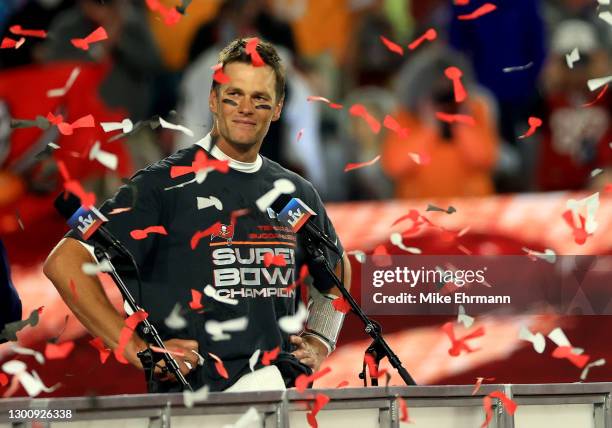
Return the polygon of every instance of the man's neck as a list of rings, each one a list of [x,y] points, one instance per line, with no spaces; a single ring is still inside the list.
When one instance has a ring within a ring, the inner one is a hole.
[[[215,144],[224,154],[237,161],[251,163],[256,161],[259,153],[259,149],[262,144],[258,144],[246,147],[245,148],[231,144],[221,136],[217,135],[215,139]]]

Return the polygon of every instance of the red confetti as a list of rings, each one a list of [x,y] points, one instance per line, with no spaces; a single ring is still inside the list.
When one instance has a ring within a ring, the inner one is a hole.
[[[191,289],[192,299],[189,303],[189,307],[194,310],[198,310],[203,309],[203,307],[201,303],[201,301],[203,294],[197,290],[193,289]]]
[[[373,159],[369,161],[360,163],[349,163],[345,166],[344,171],[345,172],[351,171],[352,170],[361,168],[366,167],[372,165],[377,162],[380,158],[382,156],[378,155]]]
[[[491,3],[486,3],[471,13],[457,16],[459,20],[471,20],[476,19],[493,11],[497,9],[497,6]]]
[[[259,53],[257,51],[257,46],[260,40],[256,37],[249,39],[245,47],[245,52],[251,56],[251,62],[253,66],[258,67],[262,66],[265,64]]]
[[[100,26],[90,34],[86,37],[81,39],[77,38],[71,39],[71,43],[77,48],[84,50],[89,50],[90,44],[102,41],[108,39],[108,35],[105,29]]]
[[[150,349],[155,352],[169,354],[175,356],[182,357],[186,356],[184,352],[178,349],[166,349],[155,346],[150,346]]]
[[[331,367],[327,367],[323,369],[316,372],[309,376],[304,374],[298,376],[295,381],[295,385],[296,389],[299,393],[303,393],[305,391],[309,384],[331,372]]]
[[[90,208],[95,205],[95,195],[93,192],[87,193],[79,182],[75,180],[71,180],[65,164],[60,160],[57,161],[58,168],[64,180],[64,187],[66,192],[72,193],[80,199],[83,207]]]
[[[110,215],[114,215],[129,211],[133,208],[129,207],[124,207],[126,208],[116,208],[109,212],[108,214]]]
[[[349,382],[346,380],[344,380],[340,382],[335,388],[341,388],[349,385]]]
[[[285,259],[283,255],[279,254],[280,255],[274,255],[272,252],[268,252],[263,255],[263,259],[264,265],[266,268],[272,265],[277,266],[286,266],[287,264]]]
[[[408,408],[406,403],[404,399],[403,398],[398,396],[398,401],[400,409],[400,420],[401,422],[412,423],[409,419]]]
[[[108,348],[106,346],[103,341],[100,337],[97,337],[89,341],[89,344],[93,347],[99,351],[99,355],[100,361],[103,365],[106,362],[110,355],[112,351]]]
[[[318,428],[318,424],[316,420],[316,416],[321,409],[327,405],[330,399],[326,394],[318,393],[315,398],[315,402],[312,407],[310,412],[306,414],[307,420],[309,424],[312,428]]]
[[[587,234],[585,227],[586,220],[582,215],[578,215],[580,223],[580,225],[575,225],[574,220],[573,214],[571,210],[566,210],[562,215],[562,217],[570,227],[573,231],[574,241],[579,245],[583,245],[591,234]]]
[[[445,69],[444,73],[446,77],[450,79],[453,83],[454,94],[456,103],[462,103],[466,98],[467,94],[461,80],[463,74],[461,70],[456,67],[452,66]]]
[[[48,33],[44,30],[28,30],[24,29],[19,25],[14,25],[9,28],[10,32],[16,35],[23,36],[42,38],[46,38]]]
[[[127,317],[124,322],[124,326],[121,331],[117,348],[114,351],[115,358],[120,362],[124,364],[128,364],[128,362],[125,358],[123,354],[124,350],[132,336],[137,325],[141,322],[148,317],[148,313],[144,311],[140,310]]]
[[[280,352],[280,347],[277,346],[277,347],[269,351],[264,351],[261,361],[264,366],[268,366],[269,365],[275,360],[276,360]]]
[[[472,126],[476,126],[476,122],[474,118],[468,115],[460,114],[450,114],[442,112],[436,112],[436,117],[440,120],[449,123],[455,122],[464,124]]]
[[[159,0],[146,0],[147,5],[151,11],[159,13],[163,19],[164,24],[171,26],[177,24],[181,18],[181,14],[174,7],[168,8],[163,5]]]
[[[588,103],[586,103],[581,106],[585,107],[589,107],[597,103],[605,94],[608,88],[608,84],[606,84],[594,100]]]
[[[365,120],[371,129],[375,134],[379,133],[381,126],[379,121],[369,114],[366,108],[361,104],[355,104],[349,109],[349,113],[354,116],[360,117]]]
[[[369,372],[371,377],[379,378],[387,373],[387,369],[379,370],[376,363],[374,358],[371,354],[367,353],[364,356],[364,360],[368,367]]]
[[[301,268],[300,271],[300,275],[298,279],[294,282],[288,286],[283,289],[286,293],[296,288],[298,285],[303,284],[306,278],[309,274],[308,267],[305,263]]]
[[[330,103],[329,106],[330,108],[335,109],[342,109],[344,105],[335,103]]]
[[[221,222],[216,222],[208,228],[202,231],[198,231],[192,236],[191,241],[191,247],[194,251],[200,240],[205,237],[209,236],[214,233],[217,234],[221,229]]]
[[[227,371],[222,361],[218,356],[214,354],[209,352],[208,354],[214,359],[216,360],[215,365],[215,367],[220,376],[226,379],[230,379]]]
[[[559,346],[553,351],[552,356],[553,358],[562,359],[567,359],[578,368],[583,368],[587,364],[590,359],[590,356],[586,354],[574,354],[572,346]]]
[[[4,37],[1,44],[0,49],[14,48],[16,49],[20,47],[25,41],[25,38],[21,38],[17,41],[12,39],[8,37]]]
[[[612,193],[612,183],[607,183],[609,184],[606,184],[603,190],[606,193]]]
[[[329,104],[330,102],[330,100],[324,97],[320,96],[308,96],[307,99],[307,101],[311,102],[312,101],[319,101],[324,102]]]
[[[390,266],[392,263],[391,258],[385,246],[380,243],[373,251],[372,256],[372,260],[375,265],[379,267]]]
[[[59,132],[63,135],[72,135],[74,130],[80,128],[88,128],[95,127],[95,121],[94,117],[90,114],[78,119],[71,124],[64,122],[63,116],[61,115],[56,116],[52,113],[48,113],[47,118],[51,124],[57,125]]]
[[[136,229],[131,231],[130,234],[131,237],[136,240],[141,240],[147,238],[148,234],[155,233],[161,234],[163,235],[167,235],[167,232],[164,226],[159,225],[157,226],[150,226],[142,230]]]
[[[537,128],[541,126],[542,124],[542,120],[536,117],[532,116],[528,118],[528,120],[529,128],[527,132],[517,138],[522,139],[528,137],[534,134]]]
[[[486,419],[481,426],[481,428],[486,428],[489,424],[492,419],[493,415],[492,406],[492,398],[495,398],[499,399],[506,410],[510,415],[514,415],[517,407],[517,404],[506,396],[503,392],[499,391],[495,391],[488,395],[483,398],[483,407],[486,414]]]
[[[215,65],[210,68],[214,71],[213,77],[213,81],[214,80],[220,84],[227,84],[230,82],[230,78],[223,71],[223,64],[219,63]]]
[[[479,390],[480,389],[483,382],[484,381],[492,381],[496,379],[494,377],[488,378],[481,377],[477,377],[477,381],[476,382],[473,390],[471,394],[471,395],[475,395]]]
[[[413,227],[418,222],[421,217],[420,213],[415,209],[411,209],[408,214],[402,216],[395,220],[392,224],[392,226],[394,226],[407,219],[411,219],[413,223]],[[419,225],[424,223],[420,222]]]
[[[416,39],[408,45],[408,49],[412,50],[416,49],[420,44],[427,40],[432,41],[436,39],[437,35],[436,29],[430,28],[421,36]]]
[[[388,129],[396,133],[401,138],[408,138],[408,128],[402,128],[400,124],[398,123],[396,119],[389,115],[386,115],[383,121],[383,126]]]
[[[340,298],[337,298],[332,301],[332,305],[336,311],[346,314],[347,313],[351,310],[351,307],[348,301],[343,297],[338,297]]]
[[[68,341],[61,344],[47,343],[45,349],[44,354],[46,358],[50,360],[57,359],[65,359],[73,350],[75,345],[73,341]]]
[[[9,381],[8,377],[6,374],[2,373],[0,373],[0,386],[4,387],[4,386],[8,385]]]
[[[460,339],[457,339],[456,340],[452,322],[447,322],[442,326],[442,330],[447,334],[452,344],[448,351],[449,355],[455,357],[460,355],[463,350],[469,353],[477,351],[479,349],[472,349],[466,342],[468,340],[483,336],[485,333],[484,327],[480,327],[469,333]]]
[[[462,5],[460,6],[468,5],[470,0],[455,0],[452,2],[456,5]]]
[[[391,41],[383,36],[379,36],[384,45],[392,52],[393,52],[403,56],[404,52],[403,48],[399,45]]]
[[[171,178],[174,178],[191,173],[197,173],[208,168],[224,173],[229,171],[229,160],[217,160],[213,158],[208,158],[204,150],[199,150],[196,154],[191,166],[172,166],[170,172]]]

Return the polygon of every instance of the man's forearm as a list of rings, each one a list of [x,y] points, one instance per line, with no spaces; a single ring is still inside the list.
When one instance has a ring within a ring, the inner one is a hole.
[[[51,253],[44,264],[44,273],[50,279],[69,308],[90,333],[95,337],[100,336],[108,346],[114,349],[118,346],[119,336],[124,323],[124,317],[117,311],[108,298],[99,279],[95,276],[86,275],[82,270],[82,264],[88,262],[95,262],[87,250],[76,240],[66,238],[59,243]],[[74,292],[70,284],[72,280],[74,287]],[[136,346],[136,342],[129,345]]]

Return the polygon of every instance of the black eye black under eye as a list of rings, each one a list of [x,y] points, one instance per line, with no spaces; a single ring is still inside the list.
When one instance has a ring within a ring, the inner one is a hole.
[[[223,101],[222,102],[229,105],[234,106],[238,106],[238,103],[236,101],[229,99],[225,98],[221,100]]]
[[[271,110],[272,106],[271,106],[267,104],[262,104],[255,106],[256,109],[260,109]]]

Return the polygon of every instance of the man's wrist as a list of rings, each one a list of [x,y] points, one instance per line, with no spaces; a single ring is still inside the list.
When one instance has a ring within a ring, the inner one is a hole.
[[[313,333],[307,332],[301,333],[301,337],[306,338],[313,338],[317,341],[316,342],[321,344],[325,346],[326,352],[326,356],[328,356],[333,352],[334,348],[323,338]]]

